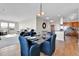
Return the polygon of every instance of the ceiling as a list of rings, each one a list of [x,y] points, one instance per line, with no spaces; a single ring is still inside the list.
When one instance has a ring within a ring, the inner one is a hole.
[[[4,20],[15,21],[30,20],[34,20],[36,18],[36,14],[39,9],[39,5],[41,4],[37,3],[0,3],[0,20]],[[77,3],[44,3],[43,6],[43,11],[44,11],[46,16],[53,17],[51,18],[61,15],[66,16],[67,15],[73,11],[75,11],[73,10],[79,8],[79,4]]]

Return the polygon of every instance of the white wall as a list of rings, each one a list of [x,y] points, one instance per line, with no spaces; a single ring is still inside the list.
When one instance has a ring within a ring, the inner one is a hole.
[[[38,34],[42,34],[43,31],[49,32],[50,30],[50,24],[48,20],[46,20],[44,16],[39,17],[38,15],[36,18],[36,30]],[[47,23],[46,24],[46,28],[44,30],[42,27],[43,22]]]
[[[30,28],[31,29],[35,29],[36,31],[36,20],[34,18],[33,20],[29,20],[21,21],[19,23],[19,30],[24,29]]]
[[[57,31],[61,29],[61,28],[60,24],[57,24],[56,22],[55,27],[56,32]]]

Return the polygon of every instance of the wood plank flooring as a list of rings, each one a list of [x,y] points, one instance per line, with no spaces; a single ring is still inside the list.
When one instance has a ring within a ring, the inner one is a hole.
[[[74,56],[79,55],[79,51],[78,40],[76,37],[70,36],[65,36],[65,41],[64,42],[58,41],[59,42],[55,44],[58,44],[55,51],[54,55],[60,56],[58,55],[65,56]]]

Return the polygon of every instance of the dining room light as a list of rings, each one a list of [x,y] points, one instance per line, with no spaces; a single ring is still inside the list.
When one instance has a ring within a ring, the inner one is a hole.
[[[37,13],[37,16],[43,16],[45,14],[42,10],[42,12]]]
[[[44,11],[42,9],[42,2],[40,5],[40,8],[38,12],[37,11],[37,16],[41,16],[45,15]]]

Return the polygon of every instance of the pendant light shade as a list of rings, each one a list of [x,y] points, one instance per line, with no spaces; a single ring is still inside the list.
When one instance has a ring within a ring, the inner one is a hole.
[[[37,16],[43,16],[45,14],[42,9],[42,2],[40,5],[40,8],[37,12]]]

